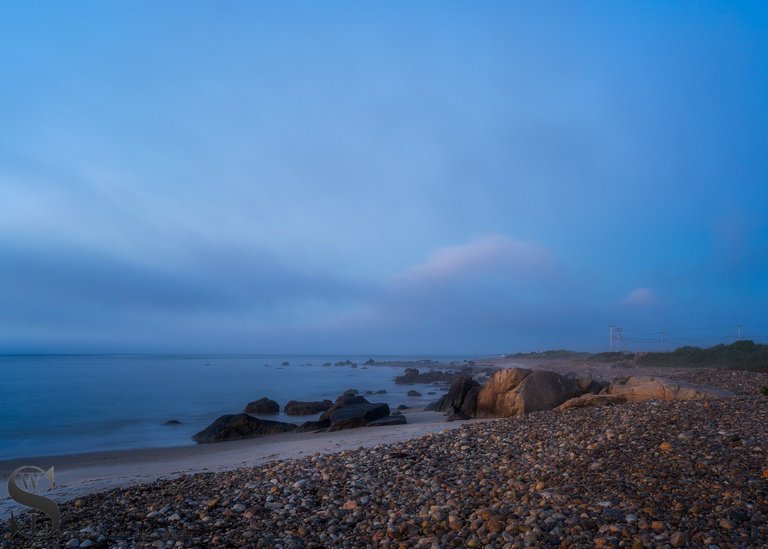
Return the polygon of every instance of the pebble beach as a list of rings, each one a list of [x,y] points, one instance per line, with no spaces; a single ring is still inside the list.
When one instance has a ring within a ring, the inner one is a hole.
[[[522,417],[471,423],[406,441],[270,463],[223,472],[195,474],[86,496],[62,505],[62,528],[52,539],[26,545],[44,547],[167,548],[176,547],[274,547],[278,548],[365,547],[429,548],[452,547],[514,548],[533,547],[765,547],[768,543],[768,399],[758,392],[768,381],[768,374],[737,371],[693,370],[677,377],[730,389],[738,396],[718,401],[652,401],[561,411],[535,412]],[[17,538],[11,539],[6,524],[0,525],[0,548],[26,546]]]

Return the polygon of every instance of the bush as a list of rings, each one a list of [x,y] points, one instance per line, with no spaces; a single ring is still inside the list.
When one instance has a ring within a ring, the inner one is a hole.
[[[768,396],[768,386],[766,386],[761,389],[761,393],[765,396]]]

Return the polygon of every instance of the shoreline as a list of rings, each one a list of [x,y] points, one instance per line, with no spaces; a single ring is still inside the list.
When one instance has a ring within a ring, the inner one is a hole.
[[[403,410],[408,422],[404,425],[359,428],[333,432],[311,433],[290,433],[269,435],[248,439],[216,443],[158,448],[140,448],[128,450],[115,450],[13,459],[0,461],[0,477],[6,480],[12,471],[24,465],[33,465],[45,469],[54,466],[56,488],[44,495],[58,502],[65,502],[82,496],[145,483],[199,473],[228,471],[244,467],[259,466],[273,461],[297,459],[317,454],[327,454],[390,443],[402,442],[429,434],[454,429],[462,424],[481,422],[490,420],[474,420],[459,422],[448,422],[442,412],[424,412],[418,409]],[[12,511],[24,510],[8,496],[7,485],[4,481],[0,486],[0,521],[6,520]]]

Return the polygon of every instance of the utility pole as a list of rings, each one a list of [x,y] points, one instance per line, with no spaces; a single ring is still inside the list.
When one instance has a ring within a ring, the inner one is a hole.
[[[621,342],[623,338],[622,335],[622,329],[616,326],[615,331],[616,329],[617,352],[621,352]]]
[[[738,342],[741,338],[740,332],[741,328],[741,327],[739,324],[737,327],[737,340]]]
[[[609,346],[610,352],[613,352],[613,339],[614,327],[613,325],[609,325]]]
[[[668,352],[668,349],[666,345],[665,338],[665,333],[663,330],[661,333],[662,348],[666,351],[664,352]]]

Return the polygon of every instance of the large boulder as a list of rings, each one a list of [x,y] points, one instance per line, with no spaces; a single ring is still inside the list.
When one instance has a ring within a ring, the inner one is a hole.
[[[546,371],[534,371],[522,368],[512,368],[496,372],[480,391],[477,397],[477,410],[476,417],[480,418],[497,417],[510,417],[535,411],[553,409],[569,399],[583,394],[575,380],[554,372]]]
[[[357,395],[356,391],[349,390],[337,397],[336,401],[323,412],[320,417],[321,421],[326,420],[330,420],[335,412],[343,407],[356,404],[369,404],[369,401],[365,397]]]
[[[307,415],[311,415],[327,411],[334,404],[328,399],[321,401],[298,401],[290,400],[285,406],[284,410],[287,415],[298,416]]]
[[[260,399],[249,403],[245,406],[244,412],[254,414],[275,414],[279,413],[279,405],[277,402],[266,397]]]
[[[389,416],[390,412],[389,406],[385,403],[358,403],[346,405],[336,410],[331,417],[331,423],[329,431],[335,431],[365,426],[372,422]]]
[[[286,423],[256,418],[245,413],[238,414],[229,414],[221,416],[203,430],[193,435],[192,439],[199,443],[209,443],[250,438],[266,435],[289,432],[296,430],[296,424]]]
[[[460,376],[454,380],[448,392],[442,397],[425,408],[425,411],[438,411],[451,413],[456,409],[462,410],[466,414],[473,417],[476,413],[477,397],[480,385],[470,377],[466,376]],[[471,392],[472,396],[468,398]],[[467,405],[465,410],[465,402]]]
[[[616,379],[608,388],[608,394],[622,396],[631,401],[636,401],[656,399],[661,400],[695,400],[729,398],[735,396],[731,391],[715,387],[695,384],[663,377],[649,376],[631,376],[633,377]]]

